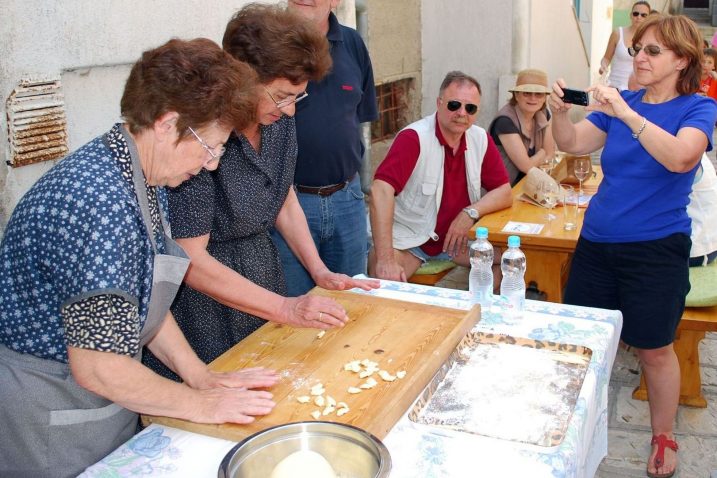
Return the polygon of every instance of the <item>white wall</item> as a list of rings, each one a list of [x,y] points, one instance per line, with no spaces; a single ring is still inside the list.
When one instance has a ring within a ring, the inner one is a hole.
[[[546,71],[551,82],[558,77],[563,77],[570,87],[583,89],[589,86],[590,82],[589,69],[589,54],[585,49],[582,41],[580,27],[576,20],[571,0],[533,0],[531,4],[530,23],[529,63],[531,67],[539,68]]]
[[[62,79],[66,97],[69,143],[72,150],[106,129],[119,117],[119,100],[129,68],[144,50],[160,45],[172,37],[189,38],[201,36],[220,42],[226,23],[232,14],[250,0],[64,0],[3,0],[0,27],[0,106],[0,236],[15,204],[39,176],[52,166],[52,161],[13,169],[5,165],[9,153],[5,101],[21,78],[28,76],[54,76]],[[265,0],[271,4],[277,0]]]
[[[511,71],[511,53],[512,9],[511,2],[504,0],[422,0],[422,66],[423,78],[422,91],[423,99],[421,111],[424,116],[435,110],[439,87],[447,71],[460,70],[475,77],[480,82],[483,93],[481,100],[481,111],[476,122],[486,128],[499,108],[498,88],[499,78]],[[504,98],[500,98],[500,104],[504,103]]]

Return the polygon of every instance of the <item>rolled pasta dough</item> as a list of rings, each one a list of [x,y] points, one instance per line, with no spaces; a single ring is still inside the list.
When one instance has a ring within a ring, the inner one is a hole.
[[[289,455],[279,462],[274,468],[269,478],[337,478],[333,469],[327,460],[319,453],[309,450],[300,450]]]

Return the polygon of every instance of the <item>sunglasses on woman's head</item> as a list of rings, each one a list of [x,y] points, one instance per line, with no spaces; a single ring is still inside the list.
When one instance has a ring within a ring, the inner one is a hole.
[[[648,45],[644,46],[637,45],[628,48],[628,52],[631,57],[636,57],[640,51],[644,51],[648,56],[654,57],[660,55],[664,51],[671,49],[666,48],[662,48],[656,45]]]
[[[446,103],[446,106],[449,111],[454,112],[460,109],[463,104],[456,100],[451,100]],[[465,110],[467,114],[471,115],[475,114],[478,110],[478,106],[470,103],[465,103]]]
[[[637,17],[639,16],[643,18],[645,18],[650,14],[646,13],[643,13],[635,11],[633,11],[632,14],[633,17]]]

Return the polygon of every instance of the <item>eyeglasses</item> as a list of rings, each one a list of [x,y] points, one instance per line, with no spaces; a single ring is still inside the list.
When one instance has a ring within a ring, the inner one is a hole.
[[[550,93],[538,92],[534,92],[525,91],[521,92],[518,92],[522,95],[526,97],[536,97],[540,98],[545,97]]]
[[[639,16],[643,18],[645,18],[650,14],[646,13],[642,13],[635,11],[633,11],[632,14],[633,17],[637,17]]]
[[[212,158],[204,162],[204,166],[214,160],[219,161],[222,155],[225,153],[226,149],[224,146],[218,146],[214,148],[210,147],[191,127],[188,127],[189,131],[193,134],[195,138],[208,153]]]
[[[296,103],[308,97],[308,93],[309,92],[305,91],[299,94],[292,98],[288,97],[279,101],[276,100],[268,89],[264,87],[265,90],[278,109],[281,109]]]
[[[644,46],[637,45],[628,48],[628,52],[631,57],[636,57],[640,51],[644,51],[648,56],[654,57],[660,55],[663,51],[670,50],[669,48],[663,48],[656,45],[648,45]]]
[[[455,100],[451,100],[446,102],[446,106],[449,111],[454,112],[459,110],[464,105],[465,110],[468,115],[472,115],[477,113],[478,109],[478,105],[469,103],[464,104],[459,101]]]

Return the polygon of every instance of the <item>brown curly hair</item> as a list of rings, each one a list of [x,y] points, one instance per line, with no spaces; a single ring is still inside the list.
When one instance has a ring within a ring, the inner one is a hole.
[[[246,62],[257,72],[260,82],[265,84],[279,78],[285,78],[295,85],[309,80],[318,81],[328,73],[332,65],[327,38],[311,23],[297,14],[277,5],[268,5],[252,3],[247,5],[237,12],[227,25],[223,39],[223,48],[237,59]]]
[[[201,38],[188,41],[173,39],[157,48],[144,52],[141,57],[133,66],[127,80],[121,102],[121,113],[131,132],[136,134],[152,126],[155,121],[167,112],[175,112],[179,115],[176,126],[181,138],[189,134],[188,127],[201,128],[216,122],[222,125],[241,130],[251,123],[256,107],[255,89],[257,85],[257,76],[251,68],[235,59],[211,40]]]

